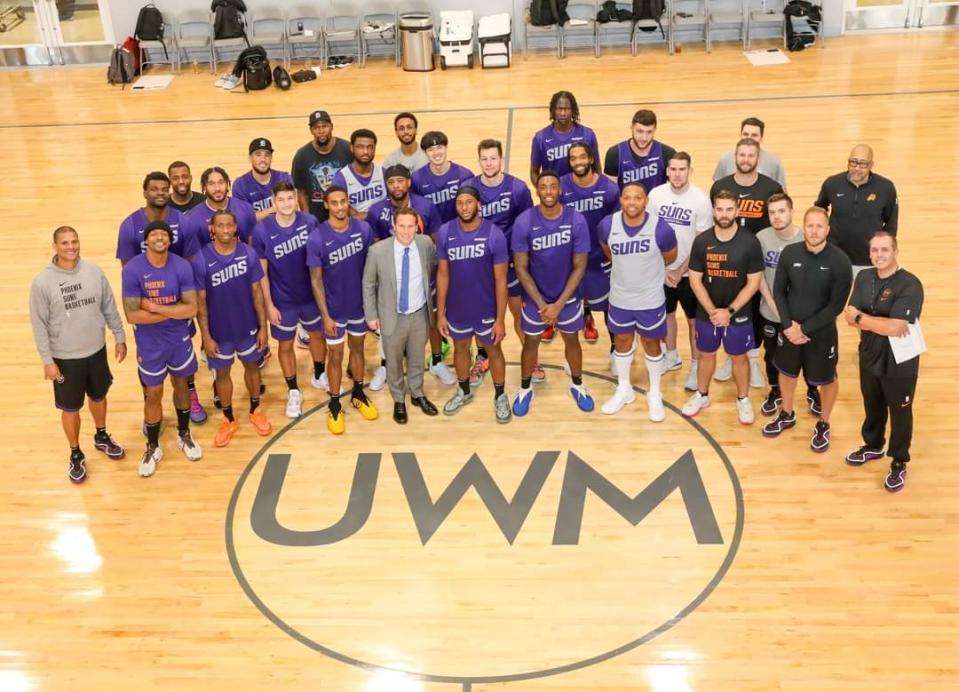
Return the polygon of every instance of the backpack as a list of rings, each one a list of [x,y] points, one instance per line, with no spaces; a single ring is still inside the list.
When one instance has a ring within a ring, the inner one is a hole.
[[[246,24],[243,16],[247,9],[243,0],[212,0],[211,10],[214,14],[214,40],[226,39],[243,38],[249,46],[249,41],[246,34]]]
[[[124,89],[126,84],[132,82],[136,72],[134,58],[130,51],[126,47],[117,45],[112,52],[107,74],[108,83],[112,85],[122,84]]]
[[[814,44],[819,30],[822,18],[820,7],[805,0],[791,0],[784,7],[783,12],[786,17],[786,46],[791,51],[800,51]],[[803,27],[797,20],[804,19],[807,26]]]
[[[607,0],[602,5],[600,10],[597,14],[596,20],[598,23],[621,22],[630,21],[633,17],[630,11],[618,8],[615,0]]]
[[[164,39],[165,28],[162,15],[156,6],[152,3],[149,3],[140,9],[137,20],[134,35],[139,41],[147,41],[160,42],[164,50],[165,57],[169,58]]]
[[[273,80],[272,70],[268,59],[266,50],[261,46],[252,46],[242,51],[237,60],[233,73],[241,78],[245,91],[253,91],[265,89],[272,84]]]
[[[659,28],[665,39],[665,33],[661,20],[665,10],[665,0],[633,0],[633,20],[640,20],[655,21]],[[650,26],[641,26],[636,27],[642,31],[649,32],[655,31],[656,27]]]
[[[548,26],[557,24],[561,25],[569,21],[569,16],[566,10],[568,4],[568,0],[532,0],[530,7],[530,24],[537,26]]]

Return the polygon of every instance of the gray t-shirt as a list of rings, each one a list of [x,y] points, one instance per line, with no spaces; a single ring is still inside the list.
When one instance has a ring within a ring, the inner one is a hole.
[[[785,172],[780,159],[771,152],[761,149],[757,168],[758,172],[777,181],[785,189],[787,188]],[[736,173],[735,156],[735,150],[724,153],[717,164],[713,174],[714,181]]]
[[[413,155],[408,156],[404,154],[401,147],[388,154],[383,163],[384,169],[390,166],[400,164],[406,166],[412,172],[419,168],[428,164],[429,162],[425,153],[418,147]]]
[[[775,283],[775,278],[781,252],[786,246],[804,241],[804,235],[801,229],[795,226],[790,227],[796,232],[792,238],[785,240],[779,236],[774,228],[770,226],[760,231],[756,236],[762,248],[765,280],[771,292]],[[766,320],[776,321],[776,317],[770,308],[765,297],[763,297],[760,306],[760,313]]]

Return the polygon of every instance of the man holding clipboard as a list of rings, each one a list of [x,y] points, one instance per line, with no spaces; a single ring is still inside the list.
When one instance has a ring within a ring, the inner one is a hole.
[[[860,383],[865,413],[862,431],[864,446],[846,456],[847,463],[857,466],[883,456],[886,421],[890,419],[891,425],[887,454],[892,460],[885,482],[886,491],[897,492],[904,487],[913,427],[913,406],[919,366],[919,355],[924,349],[918,323],[923,301],[923,287],[918,278],[898,265],[898,248],[896,238],[887,231],[877,231],[869,241],[869,251],[872,268],[860,272],[856,279],[845,317],[848,324],[860,330]]]

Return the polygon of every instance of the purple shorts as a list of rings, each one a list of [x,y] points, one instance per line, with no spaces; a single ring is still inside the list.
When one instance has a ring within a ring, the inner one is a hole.
[[[664,339],[667,333],[666,322],[666,304],[658,308],[645,310],[625,310],[610,304],[607,314],[607,325],[611,334],[629,334],[636,332],[642,337],[652,339]]]
[[[492,330],[495,321],[495,317],[490,317],[472,321],[455,321],[448,319],[449,332],[452,339],[457,342],[471,339],[474,335],[482,344],[491,345],[494,341]]]
[[[562,308],[556,322],[556,330],[566,333],[574,333],[582,330],[585,325],[581,298],[573,298]],[[536,304],[524,297],[521,316],[521,326],[524,333],[533,336],[541,335],[546,330],[546,325],[541,319]]]
[[[354,336],[364,336],[367,332],[367,325],[363,314],[343,319],[332,316],[336,324],[336,335],[333,337],[326,336],[326,341],[328,345],[335,345],[345,342],[347,334]]]
[[[319,309],[313,301],[292,307],[276,306],[281,315],[280,326],[270,325],[271,336],[279,341],[292,340],[295,336],[298,322],[307,332],[322,332],[323,328],[321,315]]]
[[[703,353],[712,353],[717,352],[721,344],[727,354],[734,356],[743,355],[754,346],[753,336],[753,327],[750,319],[736,323],[732,323],[726,327],[716,327],[708,321],[696,319],[695,324],[696,347]]]
[[[582,285],[584,296],[589,308],[596,311],[606,311],[608,307],[608,300],[610,289],[610,281],[611,263],[605,260],[597,261],[590,259],[586,269]]]
[[[138,370],[142,384],[147,387],[162,385],[168,373],[172,377],[186,378],[196,373],[198,365],[192,342],[187,339],[182,342],[163,344],[148,350],[137,349],[137,356]]]
[[[253,329],[249,334],[233,341],[217,341],[218,353],[213,359],[208,357],[207,364],[213,370],[229,367],[237,357],[242,363],[258,362],[264,353],[256,348],[256,336],[258,329]]]
[[[510,261],[507,268],[507,281],[508,297],[519,297],[523,295],[523,291],[522,286],[515,272],[514,263]]]

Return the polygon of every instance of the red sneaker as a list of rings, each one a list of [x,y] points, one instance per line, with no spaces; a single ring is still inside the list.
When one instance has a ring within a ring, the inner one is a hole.
[[[555,330],[553,326],[547,326],[545,330],[542,335],[542,339],[541,339],[543,343],[550,343],[554,338],[555,334]]]
[[[593,344],[597,342],[599,338],[599,333],[595,325],[595,321],[591,313],[585,317],[584,336],[587,343]]]

